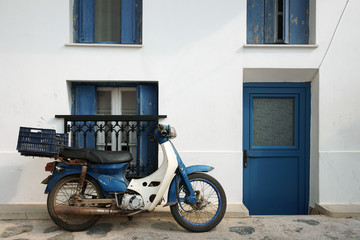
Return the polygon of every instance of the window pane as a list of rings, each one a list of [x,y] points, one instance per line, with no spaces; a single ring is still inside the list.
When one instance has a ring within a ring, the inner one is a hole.
[[[105,41],[116,42],[121,42],[121,35],[120,31],[121,25],[121,0],[95,0],[95,42],[101,42]]]
[[[112,111],[111,102],[111,91],[97,91],[97,114],[104,115],[110,115],[112,114],[111,109]]]
[[[277,29],[276,37],[277,37],[276,41],[279,42],[283,42],[283,28],[284,30],[283,19],[284,16],[283,11],[283,0],[278,0],[277,3],[277,13],[276,11],[277,19],[277,25],[276,29]]]
[[[294,146],[294,98],[253,98],[253,146]]]
[[[125,115],[136,115],[136,91],[126,91],[122,92],[122,114]]]
[[[96,136],[97,140],[96,143],[96,148],[102,150],[111,150],[112,146],[112,135],[110,131],[111,123],[102,122],[98,122],[98,125],[96,129]],[[111,100],[112,98],[111,91],[105,91],[97,90],[97,114],[100,115],[111,115],[112,113],[112,104]]]

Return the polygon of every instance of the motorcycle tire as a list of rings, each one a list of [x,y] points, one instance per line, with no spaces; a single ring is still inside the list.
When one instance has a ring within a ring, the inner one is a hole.
[[[177,204],[170,206],[171,212],[174,218],[179,225],[188,230],[194,232],[205,232],[211,230],[219,224],[224,216],[226,211],[226,195],[221,185],[215,178],[203,173],[195,173],[188,176],[191,184],[197,196],[198,200],[197,204],[189,204],[184,201],[185,195],[183,184],[180,183],[178,195],[179,202]]]
[[[75,194],[77,186],[79,179],[79,175],[72,175],[63,178],[58,181],[48,195],[47,202],[48,213],[55,224],[64,229],[73,232],[78,231],[82,231],[86,230],[90,228],[97,223],[101,216],[89,215],[65,215],[57,214],[53,208],[57,205],[68,205],[70,200]],[[99,198],[103,198],[102,192],[100,186],[96,181],[91,178],[86,176],[83,188],[80,195],[82,198],[95,199]]]

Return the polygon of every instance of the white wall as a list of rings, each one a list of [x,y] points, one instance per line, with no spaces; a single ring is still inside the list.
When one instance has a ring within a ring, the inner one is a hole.
[[[143,30],[143,48],[65,46],[71,38],[71,1],[21,0],[6,1],[0,0],[0,28],[4,37],[0,37],[0,79],[2,83],[0,104],[3,114],[0,120],[0,181],[13,184],[4,185],[0,203],[23,203],[36,202],[43,203],[46,196],[42,193],[45,186],[38,183],[47,176],[43,169],[47,159],[21,157],[15,150],[19,126],[29,126],[62,129],[62,121],[54,118],[54,114],[70,114],[68,81],[159,81],[159,113],[169,115],[165,122],[177,126],[178,138],[174,141],[186,164],[208,164],[216,167],[212,174],[224,185],[230,203],[242,203],[242,83],[246,78],[243,69],[280,69],[284,72],[289,69],[319,69],[319,138],[320,160],[312,156],[312,160],[320,164],[319,182],[320,194],[311,201],[329,202],[333,201],[348,202],[347,193],[352,192],[351,202],[356,202],[359,197],[360,189],[355,189],[358,178],[354,179],[345,173],[351,169],[356,172],[359,136],[357,120],[360,111],[356,111],[360,98],[356,91],[358,74],[354,71],[360,63],[356,44],[358,17],[356,12],[360,3],[351,0],[344,15],[335,38],[327,52],[333,33],[347,0],[316,0],[316,15],[310,11],[312,22],[316,22],[316,43],[319,47],[303,48],[284,48],[279,46],[268,48],[244,46],[246,39],[246,0],[217,1],[213,0],[183,1],[178,0],[172,1],[160,0],[144,1]],[[342,180],[337,182],[331,177],[344,178],[349,190],[342,188],[336,194],[331,191],[330,184],[342,185]],[[297,79],[314,79],[305,74],[304,70]],[[334,156],[346,156],[347,166]]]
[[[319,203],[319,161],[319,90],[320,92],[319,85],[319,72],[317,71],[312,80],[311,85],[311,112],[310,135],[310,190],[309,205],[313,208],[315,207],[315,203]]]
[[[359,69],[360,65],[360,50],[356,40],[359,36],[359,32],[353,30],[358,28],[360,21],[360,17],[357,11],[360,7],[360,2],[356,1],[350,0],[345,10],[342,18],[340,22],[332,43],[320,69],[320,124],[319,128],[320,134],[320,142],[319,146],[320,156],[319,162],[320,190],[320,203],[332,203],[359,204],[360,202],[360,131],[360,97],[359,93],[360,85],[359,81],[360,77]]]
[[[0,180],[10,175],[18,180],[16,185],[4,187],[4,197],[0,197],[0,203],[13,203],[44,202],[43,186],[38,183],[47,176],[43,168],[48,159],[20,157],[15,151],[19,126],[47,127],[62,130],[62,121],[54,118],[55,114],[70,114],[68,85],[66,81],[158,81],[160,90],[159,102],[160,114],[167,114],[169,118],[164,121],[176,126],[179,136],[175,142],[179,151],[185,155],[184,160],[187,164],[206,163],[216,167],[213,173],[223,184],[228,193],[228,202],[241,202],[241,167],[227,171],[226,167],[236,165],[241,166],[241,112],[242,72],[237,51],[242,42],[240,33],[231,34],[242,28],[241,19],[245,19],[244,12],[245,2],[231,1],[227,4],[221,4],[217,1],[199,1],[195,3],[191,1],[144,1],[143,32],[143,48],[83,47],[65,46],[71,38],[70,1],[59,1],[51,2],[43,0],[25,1],[1,1],[0,15],[4,38],[0,39],[0,76],[4,87],[0,91],[3,101],[0,103],[3,111],[9,116],[1,118],[0,171]],[[30,172],[34,176],[21,182],[18,177],[10,172]],[[232,177],[228,174],[235,176],[238,187],[233,189]],[[22,189],[30,189],[32,193],[31,199]],[[36,164],[32,167],[31,161]]]

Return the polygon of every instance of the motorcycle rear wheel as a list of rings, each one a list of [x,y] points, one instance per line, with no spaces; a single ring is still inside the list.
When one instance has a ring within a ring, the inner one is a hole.
[[[99,220],[101,216],[87,215],[63,215],[55,213],[54,207],[58,205],[66,205],[71,206],[70,202],[71,198],[75,196],[76,191],[79,179],[79,175],[71,175],[63,178],[57,182],[49,194],[48,193],[47,204],[48,212],[52,220],[60,227],[68,231],[83,231],[88,229],[92,227]],[[81,191],[81,197],[85,199],[97,199],[103,197],[100,187],[96,181],[91,178],[86,177],[84,183],[83,189]]]
[[[185,195],[185,191],[182,183],[180,183],[178,195],[179,202],[177,204],[170,206],[171,212],[174,218],[179,225],[188,230],[194,232],[205,232],[211,230],[219,224],[224,216],[226,211],[226,195],[221,185],[215,178],[203,173],[196,173],[188,176],[193,189],[198,196],[198,202],[195,204],[189,204],[184,202]]]

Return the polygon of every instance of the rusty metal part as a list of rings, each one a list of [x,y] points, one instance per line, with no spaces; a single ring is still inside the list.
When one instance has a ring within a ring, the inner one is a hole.
[[[68,165],[79,165],[83,166],[85,165],[86,167],[87,163],[86,160],[82,159],[67,159],[60,157],[56,157],[57,161],[62,162]]]
[[[114,199],[78,199],[73,202],[74,204],[78,204],[82,205],[83,204],[87,205],[96,204],[116,204],[116,200]]]
[[[71,215],[108,215],[117,214],[122,212],[122,210],[116,210],[105,208],[87,207],[67,206],[60,205],[54,207],[56,214]]]
[[[75,199],[80,199],[80,192],[81,192],[83,188],[86,175],[87,170],[87,166],[86,165],[82,165],[81,171],[78,183],[77,189],[75,195]]]
[[[59,205],[54,207],[54,209],[57,215],[111,215],[120,214],[128,216],[130,216],[143,212],[147,212],[145,211],[139,210],[141,211],[131,212],[118,209],[101,208],[93,207],[83,207],[71,206]]]

